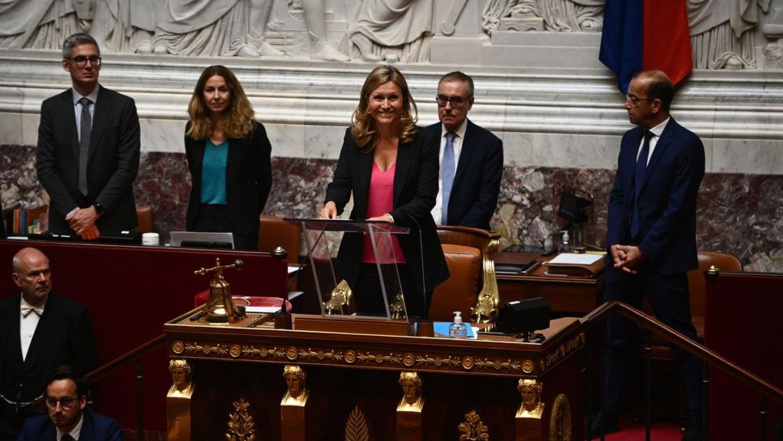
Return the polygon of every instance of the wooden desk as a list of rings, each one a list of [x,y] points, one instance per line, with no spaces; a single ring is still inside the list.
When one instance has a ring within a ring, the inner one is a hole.
[[[605,275],[603,273],[596,278],[588,278],[545,275],[546,270],[545,266],[540,266],[527,275],[497,274],[497,278],[501,307],[509,301],[541,297],[550,302],[553,313],[570,316],[581,316],[591,311],[603,302],[604,282]],[[538,260],[548,260],[550,257],[543,257]],[[503,262],[496,259],[496,263]]]
[[[576,318],[555,319],[545,334],[549,336],[543,344],[521,343],[507,337],[485,335],[476,340],[303,331],[244,326],[240,323],[224,326],[210,326],[188,320],[184,315],[164,325],[169,354],[172,359],[184,359],[192,366],[194,389],[190,402],[190,432],[202,439],[226,439],[229,420],[237,415],[235,404],[242,400],[249,405],[246,411],[253,421],[256,439],[287,441],[293,439],[354,439],[347,436],[347,431],[367,432],[369,439],[382,441],[418,439],[434,441],[460,439],[460,424],[466,424],[471,411],[489,431],[490,439],[527,441],[582,438],[583,405],[582,356],[586,336]],[[309,392],[302,433],[293,437],[290,425],[281,421],[284,411],[280,401],[287,392],[282,369],[287,365],[297,365],[307,373],[306,388]],[[423,381],[421,396],[425,398],[420,433],[412,438],[410,432],[400,435],[397,408],[403,394],[398,381],[402,371],[415,371]],[[540,420],[535,420],[535,433],[519,434],[515,415],[522,401],[516,387],[520,379],[534,379],[542,383],[541,401],[545,406]],[[565,427],[572,436],[563,438],[549,437]],[[170,430],[169,441],[180,441]]]

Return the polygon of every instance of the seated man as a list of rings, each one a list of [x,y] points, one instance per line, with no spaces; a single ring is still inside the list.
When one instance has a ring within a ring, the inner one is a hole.
[[[25,421],[23,430],[16,441],[69,441],[78,440],[111,441],[123,441],[121,428],[118,422],[102,415],[87,407],[87,390],[86,381],[78,375],[75,367],[67,366],[58,366],[47,376],[45,398],[48,415],[41,415],[29,418]]]

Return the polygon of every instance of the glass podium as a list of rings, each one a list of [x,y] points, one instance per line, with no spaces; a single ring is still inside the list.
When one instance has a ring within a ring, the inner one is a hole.
[[[340,219],[286,218],[285,221],[299,226],[303,232],[308,253],[299,271],[311,271],[320,304],[321,317],[346,317],[376,319],[388,321],[408,321],[408,315],[405,307],[404,294],[397,265],[398,258],[404,257],[396,255],[392,238],[397,235],[409,234],[409,229],[380,221],[359,221]],[[380,287],[372,293],[353,292],[351,288],[334,267],[338,251],[344,237],[349,234],[369,237]],[[385,315],[368,315],[355,311],[353,297],[363,295],[380,295],[385,307]]]

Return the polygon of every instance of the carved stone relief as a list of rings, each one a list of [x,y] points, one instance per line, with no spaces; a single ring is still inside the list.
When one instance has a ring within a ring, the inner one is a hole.
[[[0,49],[59,49],[64,38],[74,32],[88,32],[96,38],[105,52],[117,53],[168,54],[185,56],[304,57],[315,60],[333,61],[429,63],[433,39],[456,42],[461,38],[488,38],[499,32],[543,32],[553,35],[564,33],[599,33],[603,25],[604,0],[477,0],[483,12],[475,24],[465,16],[467,10],[478,6],[464,0],[85,0],[5,0],[0,5]],[[687,0],[695,69],[734,69],[781,68],[778,40],[783,33],[783,14],[769,11],[783,7],[782,0]],[[756,59],[761,46],[767,55],[761,64]],[[525,45],[523,40],[515,40],[519,46]]]

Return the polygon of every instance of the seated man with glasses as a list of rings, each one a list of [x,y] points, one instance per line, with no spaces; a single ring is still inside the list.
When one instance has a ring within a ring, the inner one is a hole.
[[[76,368],[71,366],[58,366],[48,375],[46,383],[45,400],[48,415],[41,415],[27,419],[17,441],[67,441],[80,440],[103,441],[122,441],[123,437],[120,425],[117,421],[102,415],[87,406],[87,389],[86,382],[78,373]]]
[[[440,138],[440,191],[432,214],[436,224],[473,227],[490,230],[490,221],[495,211],[499,195],[503,163],[503,147],[500,139],[489,131],[471,122],[467,116],[474,102],[474,85],[471,77],[459,71],[455,71],[445,75],[440,79],[436,98],[440,122],[426,128]]]

